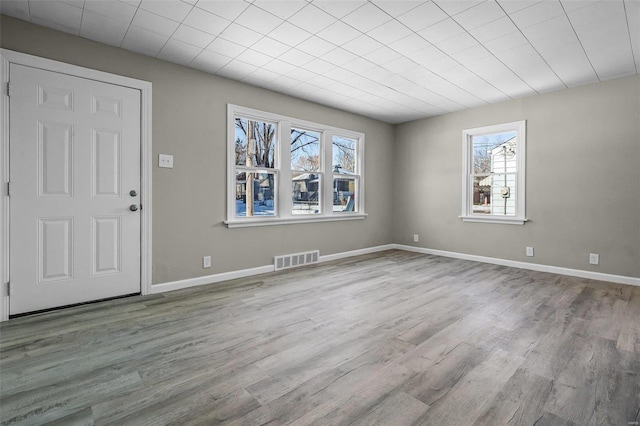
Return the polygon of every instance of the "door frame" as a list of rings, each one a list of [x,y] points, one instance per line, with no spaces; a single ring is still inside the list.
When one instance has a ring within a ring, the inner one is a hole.
[[[1,83],[0,124],[0,251],[0,322],[9,319],[9,286],[10,274],[9,267],[10,243],[9,239],[10,221],[10,198],[8,193],[9,171],[9,117],[10,119],[8,88],[10,64],[17,64],[131,88],[141,91],[141,133],[141,232],[141,271],[140,275],[141,295],[151,294],[152,272],[152,83],[145,81],[108,73],[5,49],[0,49],[0,79]]]

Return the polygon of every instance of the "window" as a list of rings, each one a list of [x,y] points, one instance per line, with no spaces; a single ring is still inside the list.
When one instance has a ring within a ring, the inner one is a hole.
[[[463,198],[461,218],[465,221],[523,224],[526,220],[525,215],[525,161],[526,121],[513,122],[463,131]]]
[[[363,198],[364,134],[237,106],[228,105],[228,207],[226,224],[230,227],[251,226],[333,220],[360,219],[365,218]]]

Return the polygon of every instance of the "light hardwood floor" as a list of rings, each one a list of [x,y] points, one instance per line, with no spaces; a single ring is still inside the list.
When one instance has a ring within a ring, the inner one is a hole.
[[[185,425],[189,424],[278,425],[513,425],[629,425],[640,420],[640,288],[400,251],[390,251],[319,265],[152,296],[123,299],[13,320],[0,326],[0,404],[2,424]]]

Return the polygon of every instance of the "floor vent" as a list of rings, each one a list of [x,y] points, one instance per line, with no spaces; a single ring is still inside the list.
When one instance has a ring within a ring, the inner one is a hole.
[[[276,270],[286,269],[318,262],[319,260],[319,250],[307,252],[278,256],[274,258],[275,271]]]

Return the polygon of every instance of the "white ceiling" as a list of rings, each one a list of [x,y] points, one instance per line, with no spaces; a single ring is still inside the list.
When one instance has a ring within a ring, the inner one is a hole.
[[[640,66],[640,0],[577,1],[467,0],[463,1],[365,0],[67,0],[1,0],[1,13],[125,49],[392,123],[397,123],[526,96],[638,73]]]

